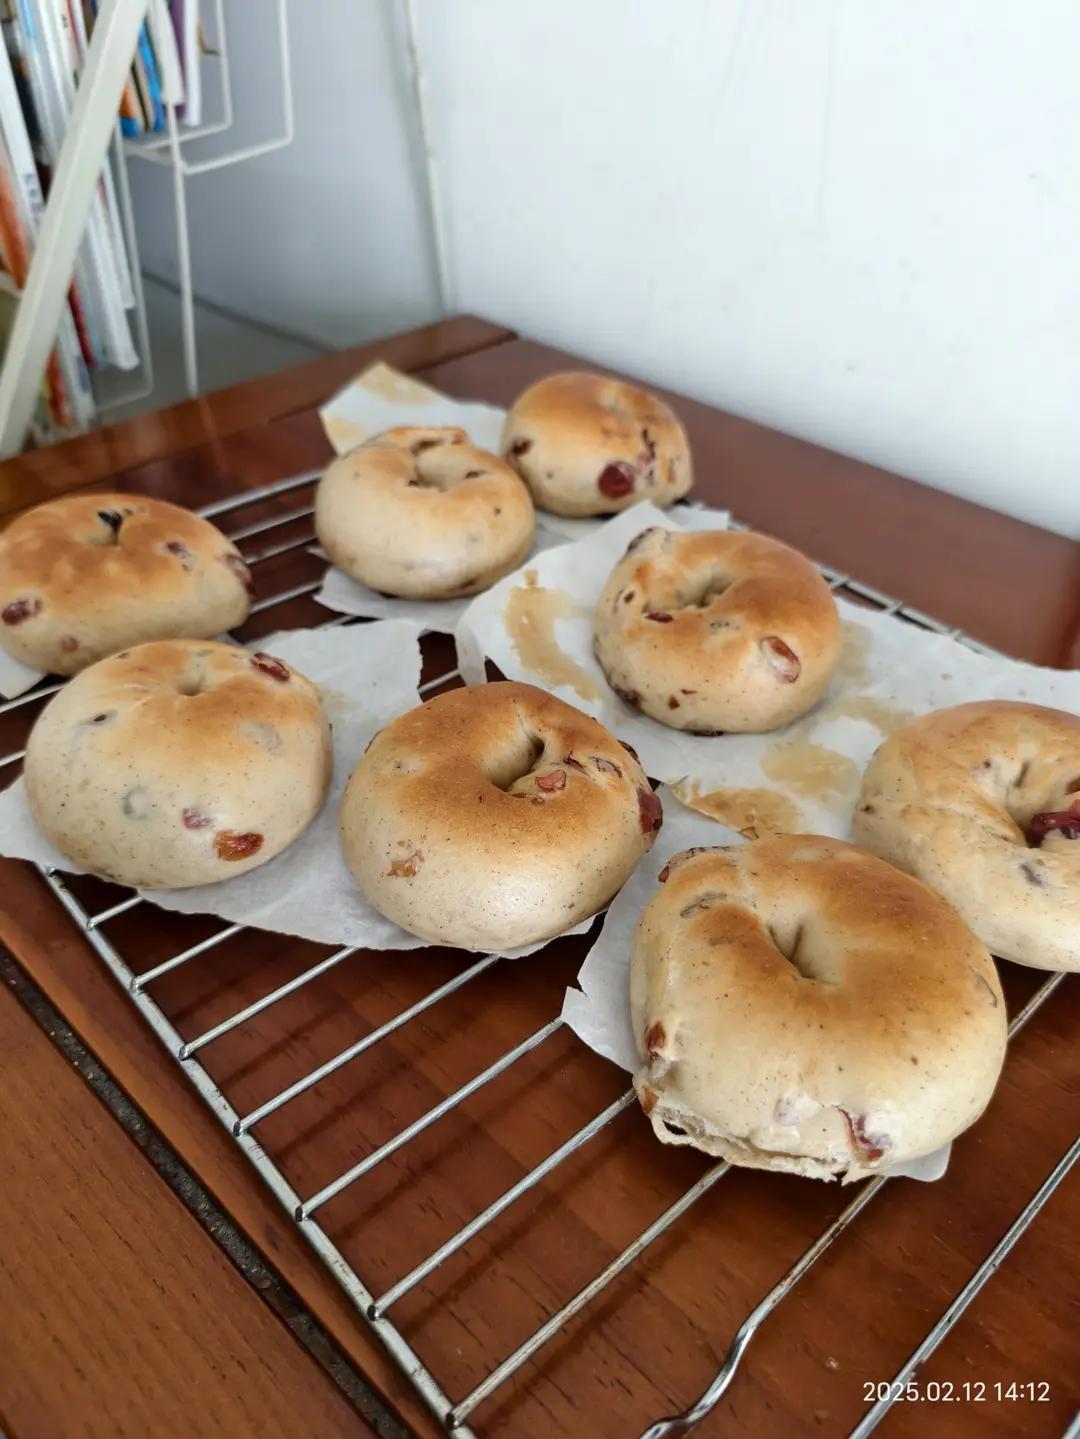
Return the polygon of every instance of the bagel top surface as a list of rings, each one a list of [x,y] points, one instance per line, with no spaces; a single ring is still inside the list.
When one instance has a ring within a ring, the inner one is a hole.
[[[511,948],[564,930],[608,901],[653,842],[661,820],[661,807],[635,757],[598,722],[537,687],[512,681],[449,690],[399,717],[375,737],[349,781],[342,810],[342,836],[347,860],[363,889],[382,911],[415,934],[473,947]]]
[[[667,1142],[688,1143],[746,1165],[849,1178],[937,1149],[973,1121],[988,1101],[1003,1060],[1007,1017],[998,977],[990,956],[952,908],[925,886],[849,844],[813,836],[784,836],[719,850],[686,851],[669,862],[664,887],[641,914],[631,960],[631,1005],[635,1035],[646,1065],[634,1081],[657,1135]]]
[[[157,499],[130,494],[108,493],[67,497],[48,502],[18,517],[0,536],[0,641],[17,659],[55,673],[70,675],[116,649],[151,639],[189,635],[208,638],[241,623],[248,613],[252,588],[249,571],[239,551],[214,525],[189,511]]]
[[[453,689],[399,716],[373,739],[353,776],[372,804],[391,804],[399,817],[442,832],[468,856],[498,865],[524,848],[539,862],[547,854],[561,859],[576,836],[584,853],[586,832],[594,839],[623,814],[629,798],[637,815],[641,793],[653,794],[637,758],[596,720],[533,685],[499,681]]]
[[[1046,969],[1080,969],[1080,716],[1024,702],[996,700],[967,703],[919,716],[894,733],[877,749],[863,778],[852,824],[857,841],[928,883],[955,904],[981,939],[999,956]]]
[[[614,513],[644,499],[665,507],[687,493],[693,481],[688,439],[678,417],[664,401],[646,390],[623,381],[588,373],[570,372],[548,376],[529,387],[517,398],[504,423],[501,450],[529,485],[537,504],[553,513],[574,516]]]
[[[147,643],[105,658],[75,677],[42,710],[28,740],[25,769],[28,798],[38,826],[67,855],[85,868],[128,884],[175,888],[229,877],[273,856],[294,839],[320,806],[331,774],[330,732],[317,689],[307,678],[272,655],[205,641],[177,640]]]
[[[612,684],[647,713],[676,728],[712,730],[774,728],[810,708],[826,690],[839,653],[840,627],[835,598],[815,566],[796,550],[767,536],[737,531],[678,532],[655,527],[636,535],[606,582],[595,611],[597,655]]]
[[[526,485],[505,461],[472,445],[462,429],[398,427],[376,436],[333,462],[319,484],[316,500],[316,529],[321,543],[338,566],[375,589],[413,597],[442,597],[475,593],[515,567],[530,550],[534,529],[534,507]]]

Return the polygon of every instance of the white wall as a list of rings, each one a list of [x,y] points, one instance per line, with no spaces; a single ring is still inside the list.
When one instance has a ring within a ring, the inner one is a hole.
[[[414,107],[394,5],[372,0],[289,0],[297,136],[291,148],[189,181],[194,289],[204,298],[336,348],[429,321],[438,311],[424,177],[416,158]],[[225,0],[232,51],[236,123],[227,136],[202,142],[198,156],[207,156],[280,133],[280,93],[274,5],[268,0]],[[144,269],[170,277],[176,275],[171,176],[157,167],[133,160],[130,166]],[[204,84],[212,85],[213,61],[203,63]]]
[[[1066,533],[1080,535],[1080,9],[1073,0],[740,0],[454,0],[418,0],[456,303],[543,339]]]

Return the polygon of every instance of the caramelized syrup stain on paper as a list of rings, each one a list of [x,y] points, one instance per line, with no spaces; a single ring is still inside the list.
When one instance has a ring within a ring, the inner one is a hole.
[[[583,700],[601,700],[603,695],[594,678],[561,649],[555,637],[555,621],[585,617],[590,612],[574,601],[566,591],[538,586],[536,569],[525,571],[525,585],[515,587],[508,592],[504,616],[506,627],[518,656],[524,666],[547,684],[571,688]]]
[[[891,734],[915,716],[913,711],[893,706],[869,696],[854,695],[835,701],[821,716],[822,721],[836,717],[844,717],[864,720],[885,735]]]
[[[797,795],[815,800],[830,807],[849,802],[856,790],[859,779],[859,768],[846,756],[801,737],[774,742],[763,754],[760,762],[762,771],[768,779]]]
[[[867,684],[870,678],[868,664],[868,657],[871,635],[867,628],[852,621],[844,621],[841,626],[841,647],[835,671],[835,679],[846,681],[853,685]]]
[[[796,804],[789,796],[768,788],[719,789],[702,793],[699,785],[693,782],[683,782],[672,787],[679,800],[694,810],[729,826],[750,839],[779,834],[799,833],[805,829],[805,822]]]

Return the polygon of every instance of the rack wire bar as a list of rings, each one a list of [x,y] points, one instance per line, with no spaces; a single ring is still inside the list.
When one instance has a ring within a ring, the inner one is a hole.
[[[318,480],[324,471],[321,467],[296,475],[257,489],[247,490],[200,507],[196,512],[202,517],[209,519],[297,490]]]
[[[233,923],[137,976],[104,931],[106,923],[143,901],[137,893],[93,915],[71,891],[58,869],[38,866],[46,882],[167,1049],[288,1214],[433,1413],[456,1439],[476,1439],[468,1417],[728,1171],[727,1163],[715,1164],[592,1280],[491,1371],[456,1406],[385,1312],[635,1102],[631,1090],[610,1104],[376,1299],[313,1215],[323,1204],[452,1110],[560,1027],[561,1017],[553,1019],[307,1201],[303,1201],[252,1132],[253,1126],[499,962],[495,955],[480,956],[445,983],[241,1117],[201,1062],[200,1050],[346,959],[355,950],[342,948],[186,1044],[147,988],[158,978],[207,953],[247,928]],[[709,1413],[730,1384],[753,1337],[785,1297],[886,1184],[886,1175],[871,1180],[739,1325],[719,1373],[699,1400],[683,1414],[655,1422],[641,1439],[660,1439],[685,1431]],[[901,1370],[898,1379],[910,1373],[940,1342],[1034,1218],[1078,1154],[1075,1144]],[[832,589],[847,589],[877,608],[987,655],[998,651],[849,576],[819,565]],[[213,502],[199,512],[208,519],[301,490],[319,477],[317,470]],[[236,530],[233,539],[254,538],[314,512],[306,504]],[[1064,979],[1056,973],[1038,988],[1009,1026],[1011,1039]],[[0,714],[46,699],[63,686],[55,682],[0,704]],[[252,614],[317,591],[318,581],[258,601]],[[252,564],[309,543],[309,539],[267,548],[249,559]],[[460,677],[456,669],[420,685],[420,694],[430,693]],[[881,1404],[865,1416],[851,1439],[868,1434],[884,1412]],[[355,616],[336,615],[318,624],[319,629],[355,623]],[[0,758],[0,766],[20,759],[22,754]],[[731,528],[748,528],[733,519]]]
[[[972,1301],[996,1272],[1018,1240],[1030,1225],[1080,1155],[1080,1136],[1058,1162],[1023,1210],[894,1377],[885,1394],[875,1402],[851,1432],[848,1439],[863,1439],[875,1429],[895,1401],[893,1396],[954,1327]]]
[[[750,1313],[737,1330],[718,1373],[696,1403],[681,1414],[657,1421],[642,1434],[641,1439],[662,1439],[685,1433],[708,1415],[726,1391],[734,1377],[746,1348],[762,1324],[813,1264],[817,1261],[886,1183],[889,1175],[882,1175],[870,1180],[852,1202],[802,1255]],[[1036,990],[1009,1024],[1008,1033],[1010,1042],[1064,979],[1064,975],[1059,973],[1050,977]]]
[[[357,952],[357,945],[340,949],[306,971],[246,1007],[182,1046],[179,1055],[180,1059],[186,1061],[208,1044],[241,1025],[325,973]]]
[[[87,921],[87,927],[92,929],[128,911],[143,902],[143,895],[135,894],[128,898],[115,904],[103,911],[98,912],[90,916]]]
[[[400,1013],[289,1086],[237,1121],[235,1131],[237,1135],[245,1133],[266,1117],[358,1056],[432,1006],[462,987],[498,962],[498,957],[490,955],[484,957]]]
[[[63,688],[66,681],[56,683],[33,689],[13,698],[0,703],[0,715],[56,693]]]
[[[666,1210],[587,1285],[565,1304],[449,1412],[446,1425],[452,1430],[458,1427],[477,1407],[631,1263],[656,1238],[663,1233],[705,1193],[731,1170],[730,1163],[722,1161],[709,1169],[700,1179]]]
[[[479,1074],[453,1092],[401,1131],[299,1206],[296,1217],[302,1219],[310,1217],[316,1210],[401,1148],[470,1096],[510,1067],[519,1059],[536,1048],[564,1024],[560,1014],[504,1054]]]
[[[585,1125],[457,1232],[375,1301],[370,1308],[371,1317],[378,1317],[468,1242],[567,1158],[634,1103],[635,1093],[631,1088]]]
[[[852,1201],[793,1265],[751,1312],[738,1328],[717,1375],[696,1403],[682,1414],[661,1419],[645,1430],[640,1439],[665,1439],[669,1436],[684,1434],[708,1415],[730,1385],[741,1362],[744,1352],[763,1322],[817,1260],[846,1229],[886,1183],[887,1176],[879,1176],[867,1182]]]
[[[287,1213],[294,1214],[301,1199],[253,1136],[237,1131],[239,1116],[200,1061],[196,1058],[184,1066],[184,1071],[216,1118],[233,1134],[241,1151],[258,1172],[277,1201]],[[431,1411],[441,1421],[452,1403],[399,1330],[387,1319],[368,1318],[368,1323]],[[360,1313],[365,1317],[374,1297],[314,1220],[300,1221],[301,1231]],[[182,1044],[181,1036],[150,996],[132,991],[138,1008],[168,1052],[177,1057]],[[99,930],[87,930],[87,939],[123,988],[131,990],[135,976],[121,955]],[[87,913],[56,871],[42,868],[40,872],[67,912],[85,929]],[[470,1428],[461,1428],[455,1439],[478,1439]]]
[[[321,587],[322,579],[303,584],[281,593],[259,600],[250,607],[249,616],[260,613],[270,608],[315,592]]]
[[[238,543],[284,525],[312,516],[315,512],[314,504],[274,515],[266,520],[253,523],[229,533],[228,538],[234,543]],[[315,537],[309,537],[307,543],[312,543]]]
[[[232,924],[140,975],[133,976],[130,987],[133,994],[139,994],[146,986],[165,974],[170,972],[244,930],[245,926],[241,924]]]

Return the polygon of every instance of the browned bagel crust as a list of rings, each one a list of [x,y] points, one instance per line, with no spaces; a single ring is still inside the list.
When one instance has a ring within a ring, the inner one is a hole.
[[[28,740],[25,769],[28,800],[37,825],[59,850],[82,868],[124,884],[152,888],[180,888],[227,879],[272,859],[303,831],[321,807],[331,773],[330,731],[315,685],[276,657],[230,645],[191,640],[151,642],[97,662],[72,680],[43,709]]]
[[[477,594],[520,565],[531,548],[534,531],[534,508],[526,487],[506,462],[470,444],[464,429],[399,427],[379,435],[333,462],[320,481],[316,497],[315,527],[320,543],[337,566],[372,589],[405,598],[441,599]]]
[[[595,654],[613,689],[647,715],[673,728],[702,733],[767,731],[784,725],[813,707],[826,691],[839,653],[839,620],[833,595],[815,567],[797,551],[764,535],[731,531],[675,532],[657,526],[635,537],[607,580],[595,610]]]
[[[152,640],[181,637],[212,638],[237,626],[248,616],[252,586],[249,572],[238,549],[208,521],[164,501],[131,494],[107,493],[67,497],[50,501],[20,516],[0,536],[0,644],[23,663],[50,673],[72,675],[101,658],[127,646]]]
[[[509,949],[557,935],[607,904],[652,844],[661,821],[661,807],[635,757],[599,723],[546,692],[526,684],[501,682],[452,690],[397,718],[376,737],[349,780],[342,805],[341,830],[345,858],[363,892],[388,918],[424,939],[479,949]]]
[[[1042,969],[1080,971],[1080,716],[1027,703],[1000,700],[968,703],[922,715],[894,733],[879,747],[865,773],[852,822],[857,842],[925,882],[948,899],[995,955]]]
[[[996,970],[987,952],[952,908],[925,886],[851,845],[813,836],[784,836],[718,850],[688,851],[669,862],[664,887],[643,911],[635,936],[631,964],[631,1006],[635,1034],[644,1063],[633,1083],[660,1140],[700,1148],[738,1164],[850,1180],[931,1152],[970,1125],[987,1105],[1002,1065],[1006,1036],[1005,1006]]]
[[[581,517],[617,513],[644,499],[664,508],[687,493],[693,481],[689,444],[683,426],[668,405],[650,392],[625,382],[593,374],[572,372],[548,376],[526,389],[515,402],[504,423],[501,451],[528,485],[539,508],[562,515]]]

